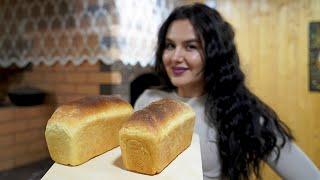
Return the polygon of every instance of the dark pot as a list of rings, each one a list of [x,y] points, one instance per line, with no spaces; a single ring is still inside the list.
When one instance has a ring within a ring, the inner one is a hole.
[[[45,92],[39,89],[28,87],[21,87],[23,88],[19,88],[11,90],[8,93],[10,101],[15,105],[20,106],[29,106],[42,104],[46,95]]]

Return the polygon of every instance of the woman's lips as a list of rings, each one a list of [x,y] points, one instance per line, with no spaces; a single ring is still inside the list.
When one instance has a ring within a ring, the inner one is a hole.
[[[180,67],[173,67],[172,70],[173,74],[176,76],[182,75],[184,72],[188,70],[188,68]]]

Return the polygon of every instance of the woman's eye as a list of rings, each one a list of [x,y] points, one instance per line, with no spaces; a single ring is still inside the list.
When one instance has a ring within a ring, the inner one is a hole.
[[[170,50],[171,49],[175,48],[173,47],[175,46],[171,43],[166,43],[165,48]]]
[[[197,49],[197,46],[195,45],[187,45],[187,50],[192,50]]]

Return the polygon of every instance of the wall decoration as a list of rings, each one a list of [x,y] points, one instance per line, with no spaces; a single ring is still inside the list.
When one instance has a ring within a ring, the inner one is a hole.
[[[320,22],[311,22],[309,26],[309,87],[310,91],[320,91]]]

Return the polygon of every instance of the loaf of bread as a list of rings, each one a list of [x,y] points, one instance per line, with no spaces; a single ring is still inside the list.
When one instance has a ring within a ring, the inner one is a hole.
[[[123,126],[119,132],[120,140],[120,145],[123,163],[126,169],[140,173],[152,175],[160,172],[182,152],[191,144],[192,137],[195,120],[195,114],[192,108],[188,105],[182,102],[171,99],[163,99],[152,103],[144,109],[135,112]]]
[[[132,106],[127,102],[116,96],[107,96],[102,95],[98,96],[86,97],[85,98],[72,102],[68,103],[57,108],[57,109],[48,121],[45,132],[46,141],[50,155],[55,162],[62,164],[75,166],[83,163],[94,157],[114,148],[119,146],[119,131],[125,121],[126,122],[133,112]]]

